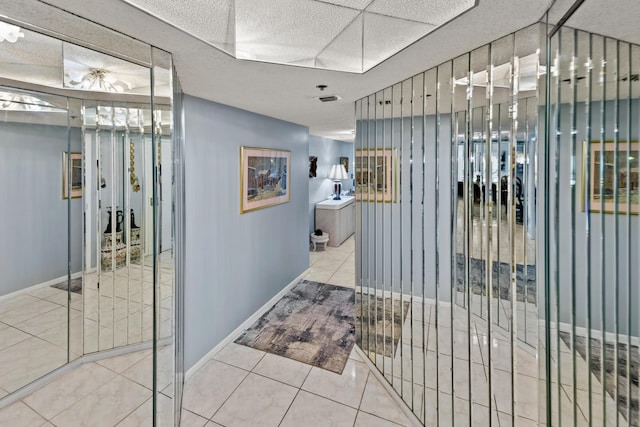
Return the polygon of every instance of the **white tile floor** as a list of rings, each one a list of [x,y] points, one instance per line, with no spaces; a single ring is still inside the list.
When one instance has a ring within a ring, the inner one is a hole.
[[[185,384],[182,420],[182,426],[296,426],[407,426],[411,424],[400,408],[354,351],[341,375],[278,356],[231,343],[207,361]],[[14,427],[29,426],[149,426],[151,418],[151,380],[152,370],[150,349],[86,364],[62,375],[20,401],[0,410],[0,424]],[[352,237],[339,248],[329,248],[310,254],[311,268],[305,278],[319,281],[319,274],[326,278],[322,281],[354,288],[354,245]],[[171,391],[168,372],[164,372],[159,381],[163,394],[159,397],[161,425],[170,425]]]
[[[230,344],[204,364],[185,385],[182,425],[203,427],[272,425],[277,426],[387,426],[410,425],[410,421],[357,354],[352,354],[343,374],[339,375],[284,358],[235,344]],[[452,327],[447,310],[440,306],[441,319],[437,336],[433,325],[435,309],[426,305],[423,329],[421,305],[409,312],[403,326],[400,349],[393,358],[371,354],[387,378],[428,425],[435,425],[436,377],[440,378],[440,425],[448,425],[455,410],[457,420],[463,419],[468,412],[468,385],[471,377],[475,425],[483,425],[480,417],[489,415],[487,401],[484,397],[487,387],[487,334],[482,321],[473,321],[473,334],[466,333],[469,325],[457,323],[459,319],[467,319],[465,312],[456,314]],[[151,422],[151,352],[147,350],[86,364],[59,377],[20,401],[0,410],[0,426],[148,426]],[[16,387],[14,379],[32,373],[32,369],[9,369],[6,349],[23,346],[29,364],[49,369],[47,362],[57,360],[50,347],[34,351],[40,339],[57,349],[63,348],[53,339],[60,303],[53,289],[45,288],[9,303],[0,304],[0,398]],[[502,426],[511,425],[511,403],[515,397],[516,426],[533,426],[540,412],[538,368],[535,356],[520,348],[516,348],[515,394],[510,389],[511,368],[509,336],[496,328],[492,345],[494,418]],[[591,394],[586,384],[587,375],[579,375],[574,398],[571,374],[573,366],[570,349],[560,340],[560,350],[553,353],[561,356],[561,386],[557,388],[557,355],[552,363],[553,402],[560,401],[562,408],[559,416],[557,405],[552,408],[554,424],[573,425],[573,400],[577,402],[577,425],[586,425],[589,418],[598,425],[603,425],[603,406],[607,408],[606,425],[626,425],[625,419],[610,416],[616,413],[615,404],[608,394],[599,392],[600,382],[591,372]],[[329,247],[310,253],[310,269],[305,279],[355,288],[354,244],[353,236],[338,248]],[[164,394],[159,397],[160,425],[169,425],[172,402],[169,370],[163,370],[159,383]],[[453,383],[465,396],[451,395],[451,360],[455,363]],[[33,303],[45,310],[20,313],[16,309]],[[575,367],[580,374],[589,372],[585,362],[578,356]],[[41,327],[41,316],[47,316],[51,328]],[[593,400],[590,418],[588,411],[589,393]],[[425,342],[428,351],[423,361],[421,351]],[[466,373],[470,356],[472,369],[471,375]],[[472,350],[469,356],[467,344],[471,336]],[[161,352],[161,359],[170,355],[169,351]],[[440,355],[436,365],[436,353]]]

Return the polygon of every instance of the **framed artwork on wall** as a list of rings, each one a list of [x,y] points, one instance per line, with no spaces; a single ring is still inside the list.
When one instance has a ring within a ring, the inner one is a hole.
[[[317,156],[309,156],[309,165],[310,163],[309,176],[311,178],[315,178],[317,175],[317,160],[318,160]]]
[[[638,214],[640,205],[639,178],[639,142],[619,141],[617,153],[615,141],[607,141],[603,143],[599,141],[592,141],[588,147],[585,140],[583,150],[583,170],[582,179],[583,209],[591,212],[618,213],[625,214],[629,212],[633,214]],[[588,170],[589,193],[587,198],[587,166]],[[587,153],[591,154],[587,160]]]
[[[290,151],[285,150],[249,147],[242,146],[241,151],[240,167],[241,175],[241,213],[265,208],[290,201]]]
[[[62,171],[62,198],[65,199],[69,198],[69,190],[71,194],[71,198],[77,198],[82,197],[82,182],[83,178],[82,161],[82,154],[77,152],[70,152],[72,153],[63,152]],[[69,175],[71,179],[71,184],[69,189],[68,180]]]
[[[355,150],[355,174],[356,200],[383,202],[393,202],[397,201],[397,181],[396,160],[397,158],[396,149],[386,148],[382,149],[359,149]]]
[[[345,167],[346,172],[349,172],[349,158],[347,157],[340,157],[339,163]]]

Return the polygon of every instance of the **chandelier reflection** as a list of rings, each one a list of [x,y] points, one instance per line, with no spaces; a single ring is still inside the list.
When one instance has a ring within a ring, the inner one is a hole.
[[[75,71],[70,71],[69,74],[70,79],[67,83],[75,89],[97,91],[122,93],[131,89],[131,85],[129,82],[119,79],[112,73],[100,68],[91,68],[88,72],[84,73]]]

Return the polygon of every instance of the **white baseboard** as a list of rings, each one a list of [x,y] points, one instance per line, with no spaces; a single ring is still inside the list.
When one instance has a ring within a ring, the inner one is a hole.
[[[196,372],[210,359],[227,345],[232,342],[243,332],[257,320],[278,301],[296,284],[310,271],[307,269],[292,281],[241,324],[192,366],[185,374],[185,382]]]
[[[23,294],[42,288],[56,284],[64,281],[67,279],[67,275],[65,275],[60,277],[41,283],[24,288],[2,296],[0,296],[0,301],[2,301],[19,296],[19,295]],[[71,273],[71,279],[82,277],[82,272]]]

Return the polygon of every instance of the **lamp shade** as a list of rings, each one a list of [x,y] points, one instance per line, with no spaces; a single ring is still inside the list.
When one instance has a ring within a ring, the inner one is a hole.
[[[330,171],[328,178],[330,179],[337,180],[343,180],[348,179],[348,176],[345,168],[343,164],[339,164],[337,165],[332,165]]]

